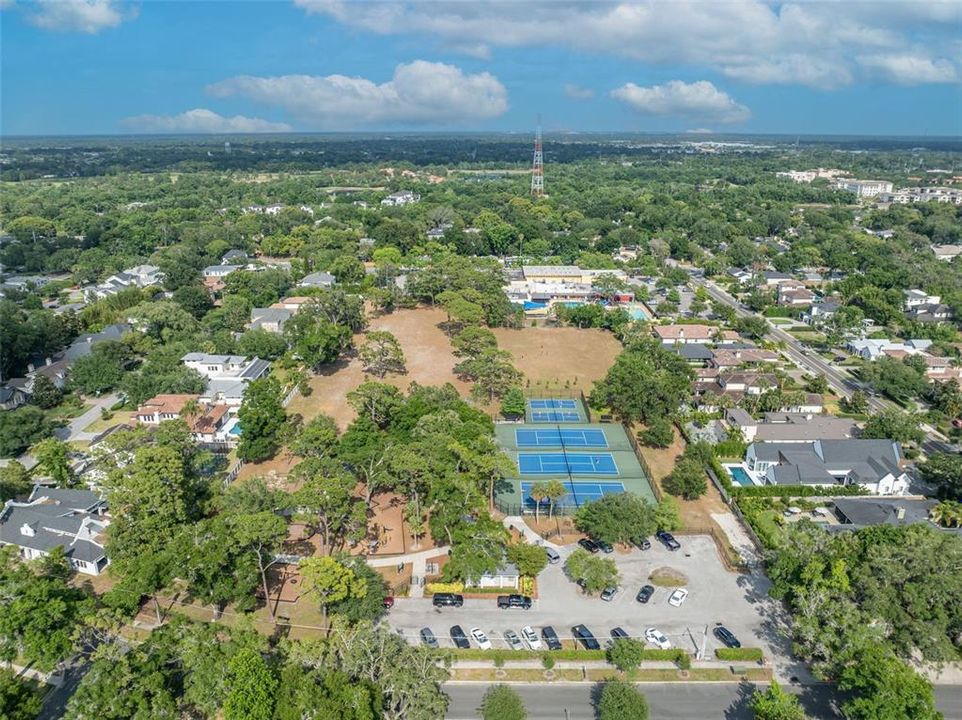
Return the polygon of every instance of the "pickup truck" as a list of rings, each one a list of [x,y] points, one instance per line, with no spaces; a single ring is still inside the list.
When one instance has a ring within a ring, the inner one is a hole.
[[[499,609],[504,609],[519,608],[527,610],[531,608],[532,602],[530,597],[517,594],[506,595],[498,596],[497,601],[497,605]]]

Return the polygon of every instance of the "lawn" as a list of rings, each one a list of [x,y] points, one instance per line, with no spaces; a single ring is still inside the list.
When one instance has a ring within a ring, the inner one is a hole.
[[[106,420],[101,417],[94,421],[84,428],[84,432],[97,433],[102,432],[111,427],[122,424],[129,424],[136,411],[114,411],[110,419]]]

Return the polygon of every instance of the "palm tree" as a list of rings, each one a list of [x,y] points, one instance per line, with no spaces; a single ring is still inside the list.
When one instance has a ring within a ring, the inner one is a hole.
[[[547,486],[547,496],[549,500],[549,518],[553,516],[554,507],[556,502],[569,494],[569,490],[563,482],[557,479],[548,481]]]
[[[943,527],[958,527],[962,526],[962,502],[948,501],[948,500],[939,503],[930,510],[930,518],[934,523]]]
[[[529,492],[531,499],[535,501],[535,507],[536,523],[539,523],[539,511],[542,502],[549,497],[549,489],[547,481],[539,481],[534,483]]]

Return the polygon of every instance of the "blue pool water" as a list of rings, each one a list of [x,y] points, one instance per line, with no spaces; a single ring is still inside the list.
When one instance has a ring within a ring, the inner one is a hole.
[[[241,424],[238,422],[229,429],[229,434],[236,436],[240,435],[242,431]]]
[[[744,486],[753,486],[754,484],[745,470],[740,467],[726,467],[735,483]]]

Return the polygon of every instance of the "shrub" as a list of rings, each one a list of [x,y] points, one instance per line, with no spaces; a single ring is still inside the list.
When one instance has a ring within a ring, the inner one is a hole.
[[[447,583],[441,582],[433,582],[431,583],[427,583],[424,591],[425,595],[432,595],[438,593],[461,593],[464,589],[464,584],[461,582],[451,582]]]
[[[763,651],[759,648],[717,648],[715,652],[716,659],[733,662],[761,662],[763,659]]]
[[[687,653],[683,651],[679,650],[675,661],[679,668],[683,670],[689,670],[691,667],[691,656]]]
[[[551,670],[555,665],[555,659],[551,654],[545,653],[542,657],[542,663],[543,667],[547,670]]]
[[[843,486],[835,486],[824,488],[802,485],[777,486],[773,485],[766,485],[762,486],[741,486],[733,487],[730,491],[733,495],[744,497],[800,497],[823,496],[830,497],[867,495],[867,491],[857,485]]]
[[[614,641],[607,651],[607,661],[623,672],[633,670],[638,668],[644,658],[645,647],[643,642],[629,638],[619,638]]]

